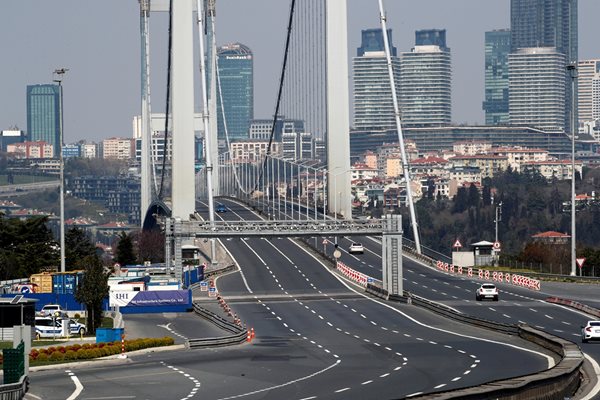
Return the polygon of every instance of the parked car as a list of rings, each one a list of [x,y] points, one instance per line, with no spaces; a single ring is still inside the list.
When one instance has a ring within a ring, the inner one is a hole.
[[[75,335],[84,336],[86,333],[86,325],[77,321],[70,319],[69,322],[69,327],[70,333],[71,335]]]
[[[359,254],[363,254],[364,252],[364,248],[362,244],[360,243],[352,243],[349,248],[349,253],[351,254],[355,254],[355,253]]]
[[[499,294],[498,290],[494,284],[488,283],[483,283],[476,291],[476,300],[479,301],[488,298],[492,299],[494,301],[498,301],[498,296]]]
[[[42,338],[63,337],[63,324],[67,323],[69,327],[69,331],[68,335],[77,335],[81,336],[85,335],[86,331],[85,325],[69,318],[61,319],[63,318],[49,317],[36,317],[35,322],[36,338],[38,339]]]
[[[586,325],[581,327],[581,333],[582,337],[581,339],[583,343],[587,343],[590,340],[595,340],[600,339],[600,321],[597,320],[587,321]]]
[[[216,208],[216,212],[219,213],[223,213],[227,211],[226,206],[222,204],[218,204]]]
[[[65,309],[64,311],[61,306],[57,304],[48,304],[44,306],[43,306],[39,314],[39,315],[43,317],[45,316],[66,317],[67,313]]]

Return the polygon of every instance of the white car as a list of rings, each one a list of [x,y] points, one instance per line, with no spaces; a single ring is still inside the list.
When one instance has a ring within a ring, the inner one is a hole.
[[[360,243],[352,243],[349,248],[349,253],[352,254],[358,253],[359,254],[363,254],[364,252],[364,248],[362,244]]]
[[[64,319],[48,317],[36,317],[35,322],[36,338],[39,339],[41,338],[62,337],[62,327],[64,323],[68,324],[69,330],[68,335],[78,335],[82,336],[86,334],[86,329],[85,325],[74,320],[70,319]]]
[[[48,304],[44,306],[43,307],[40,312],[40,316],[51,316],[60,317],[67,316],[67,314],[65,310],[63,310],[61,306],[57,304]]]
[[[582,336],[582,343],[586,343],[590,340],[595,340],[600,339],[600,321],[596,320],[588,321],[585,326],[582,326],[581,334]]]
[[[499,294],[498,290],[494,284],[488,283],[483,283],[476,291],[476,300],[479,301],[488,298],[493,300],[494,301],[498,301],[498,294]]]

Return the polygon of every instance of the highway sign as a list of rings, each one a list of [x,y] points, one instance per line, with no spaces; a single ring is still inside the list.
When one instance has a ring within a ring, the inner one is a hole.
[[[500,250],[501,246],[500,242],[499,241],[495,241],[493,245],[493,249],[496,250]]]
[[[461,248],[462,246],[462,245],[459,240],[460,239],[456,239],[456,241],[454,243],[452,247],[457,248]]]
[[[208,290],[209,297],[215,297],[216,295],[216,288],[214,287],[210,287]]]
[[[26,286],[22,286],[21,289],[21,293],[26,294],[31,292],[30,287]]]
[[[580,269],[581,269],[586,259],[586,258],[581,257],[583,258],[576,258],[577,265],[578,265]]]
[[[201,291],[207,291],[208,289],[208,282],[204,281],[200,282],[200,285]]]

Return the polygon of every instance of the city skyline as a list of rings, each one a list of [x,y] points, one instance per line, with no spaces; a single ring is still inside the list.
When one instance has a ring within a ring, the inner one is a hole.
[[[94,9],[94,18],[89,17],[90,1],[63,0],[49,4],[39,4],[31,0],[1,4],[0,9],[0,43],[8,56],[0,68],[6,83],[0,99],[0,130],[16,126],[26,131],[26,85],[52,83],[52,71],[65,66],[69,71],[64,77],[65,139],[67,143],[82,139],[97,141],[112,136],[130,137],[133,117],[140,113],[139,54],[139,11],[137,1],[105,0],[102,7]],[[414,31],[422,29],[447,29],[448,47],[452,48],[453,104],[453,123],[484,123],[485,119],[481,104],[484,99],[484,31],[510,28],[510,1],[455,0],[451,2],[440,0],[424,0],[417,4],[389,1],[385,3],[389,27],[394,33],[394,41],[399,53],[409,51],[414,42]],[[286,19],[290,3],[279,0],[266,0],[259,2],[232,0],[217,3],[217,45],[241,41],[253,50],[255,58],[255,118],[270,118],[274,107],[278,70],[281,65]],[[151,21],[152,102],[154,112],[164,112],[167,15],[153,14]],[[360,45],[360,30],[380,27],[377,2],[348,3],[348,44],[350,56]],[[579,60],[597,58],[600,54],[595,43],[593,16],[600,12],[600,1],[579,0]],[[105,21],[111,21],[109,30]]]

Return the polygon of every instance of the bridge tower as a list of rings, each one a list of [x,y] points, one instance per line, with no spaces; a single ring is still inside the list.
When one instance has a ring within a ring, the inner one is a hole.
[[[350,151],[349,140],[349,82],[347,41],[347,0],[327,0],[326,7],[327,57],[327,150],[328,174],[327,179],[328,185],[328,212],[341,214],[343,219],[351,219]]]
[[[402,253],[402,230],[401,215],[394,215],[386,214],[384,220],[384,227],[382,237],[382,267],[383,277],[382,281],[384,290],[390,295],[403,295],[403,289]]]

